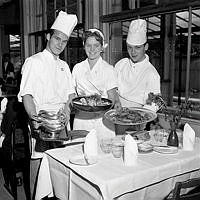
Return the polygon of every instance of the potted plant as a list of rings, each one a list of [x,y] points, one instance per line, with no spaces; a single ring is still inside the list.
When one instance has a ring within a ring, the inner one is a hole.
[[[166,103],[165,102],[162,98],[161,95],[157,95],[152,93],[149,93],[147,103],[150,104],[154,103],[155,104],[159,105],[159,109],[158,113],[164,114],[164,119],[169,125],[170,133],[168,139],[168,143],[166,143],[170,146],[174,146],[178,147],[179,141],[178,143],[178,138],[176,130],[180,127],[181,123],[181,118],[189,112],[187,111],[191,111],[192,109],[192,104],[191,102],[187,100],[179,105],[177,105],[174,107],[167,107]]]

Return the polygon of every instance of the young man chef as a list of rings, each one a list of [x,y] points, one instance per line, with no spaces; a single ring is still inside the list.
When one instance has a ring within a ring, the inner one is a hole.
[[[160,77],[157,71],[153,65],[149,61],[149,56],[145,53],[148,49],[147,37],[146,33],[147,31],[147,25],[145,20],[141,19],[137,19],[132,21],[130,25],[126,42],[127,42],[127,50],[130,58],[124,58],[116,63],[115,68],[117,73],[118,85],[118,89],[120,100],[122,107],[141,107],[146,106],[146,101],[149,93],[160,94]],[[156,111],[154,107],[148,107],[149,108]]]
[[[77,23],[77,19],[76,15],[68,14],[66,12],[60,11],[56,19],[51,28],[51,33],[47,34],[47,43],[46,47],[43,51],[36,54],[26,59],[24,64],[22,68],[22,78],[20,87],[20,91],[18,95],[18,99],[23,102],[26,111],[30,119],[37,115],[40,110],[58,112],[62,110],[62,114],[69,120],[69,116],[70,112],[69,107],[70,102],[73,97],[75,93],[73,85],[72,76],[68,64],[64,61],[59,58],[59,56],[66,46],[70,36],[73,30]],[[39,165],[38,163],[34,165],[31,176],[32,181],[31,186],[35,186],[35,179]],[[33,151],[32,158],[42,158],[42,153],[39,154],[39,152]],[[33,187],[32,190],[33,193]]]

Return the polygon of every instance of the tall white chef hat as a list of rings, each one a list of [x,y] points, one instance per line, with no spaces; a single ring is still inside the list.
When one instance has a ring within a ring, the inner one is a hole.
[[[77,21],[77,16],[73,14],[67,14],[66,12],[60,11],[52,26],[51,25],[51,29],[59,30],[60,31],[67,35],[69,38],[73,30],[76,25],[78,20]]]
[[[102,37],[103,41],[103,48],[105,48],[109,45],[106,43],[105,42],[104,34],[99,30],[95,28],[87,30],[93,33],[96,32],[98,32],[101,37]]]
[[[136,19],[138,20],[133,20],[130,25],[129,28],[128,34],[126,42],[131,45],[141,45],[145,43],[146,43],[147,39],[146,33],[147,31],[147,25],[145,20],[141,19]]]

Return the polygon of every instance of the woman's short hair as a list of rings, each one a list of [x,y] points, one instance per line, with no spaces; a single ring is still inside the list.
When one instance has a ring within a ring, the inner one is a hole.
[[[96,40],[103,46],[104,37],[103,39],[102,37],[98,31],[95,31],[93,32],[89,30],[88,30],[84,32],[83,36],[82,40],[83,38],[83,44],[85,44],[86,40],[90,37],[95,37]]]

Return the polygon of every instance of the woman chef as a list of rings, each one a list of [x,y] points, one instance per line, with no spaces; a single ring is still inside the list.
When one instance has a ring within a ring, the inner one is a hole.
[[[102,59],[101,54],[107,46],[104,41],[104,35],[100,30],[96,29],[90,29],[84,33],[83,41],[85,50],[87,57],[87,59],[75,65],[73,69],[72,74],[74,79],[76,90],[79,95],[92,95],[97,94],[102,96],[102,97],[111,99],[115,105],[115,108],[120,106],[118,96],[116,91],[117,89],[117,84],[116,75],[112,66]],[[114,125],[103,118],[103,113],[90,113],[78,112],[75,116],[73,127],[73,129],[81,129],[90,131],[92,129],[96,129],[99,138],[106,137],[111,137],[115,135],[114,129]]]

